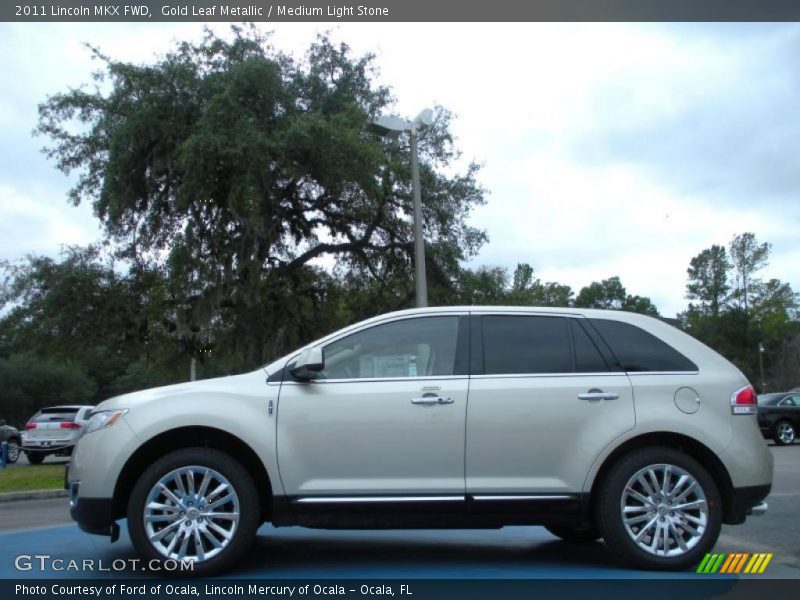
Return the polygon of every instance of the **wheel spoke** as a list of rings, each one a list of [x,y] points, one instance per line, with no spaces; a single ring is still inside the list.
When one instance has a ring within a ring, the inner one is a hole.
[[[683,511],[689,509],[695,509],[707,506],[706,500],[702,499],[692,501],[672,506],[673,510]]]
[[[175,490],[176,494],[179,498],[183,498],[187,495],[181,476],[181,471],[179,470],[175,472],[173,479],[176,485]]]
[[[182,535],[182,539],[180,548],[178,554],[178,558],[182,559],[186,558],[186,555],[190,539],[190,535],[188,529],[184,529],[180,532]]]
[[[202,515],[209,519],[234,520],[238,520],[239,516],[239,512],[207,512]]]
[[[653,489],[650,484],[643,475],[639,475],[636,480],[642,487],[645,492],[650,498],[654,498],[656,496],[656,492]]]
[[[180,526],[185,520],[184,519],[174,522],[160,530],[150,537],[150,542],[157,542],[163,538],[172,531],[180,527]]]
[[[230,540],[232,536],[232,532],[226,530],[215,522],[209,522],[208,527],[221,536],[226,540]]]
[[[208,469],[206,469],[202,480],[197,492],[198,497],[203,498],[210,483],[212,478]]]
[[[652,516],[648,514],[643,514],[636,517],[627,518],[626,523],[630,526],[650,520]]]
[[[181,501],[164,483],[160,482],[157,485],[163,494],[171,500],[177,505],[181,505]]]
[[[650,520],[650,522],[642,528],[634,539],[634,541],[638,543],[642,541],[646,537],[647,533],[655,524],[656,527],[659,519],[655,517]]]
[[[646,497],[632,488],[628,487],[626,491],[630,496],[648,506],[653,506],[654,504],[652,500]]]
[[[147,504],[146,509],[151,510],[161,510],[178,511],[179,507],[169,504],[165,504],[152,501]]]
[[[662,493],[668,496],[670,491],[671,479],[671,465],[666,465],[664,469],[663,480]]]
[[[194,530],[194,542],[196,555],[198,560],[201,561],[205,560],[205,553],[202,540],[199,531],[196,527]]]
[[[179,518],[179,513],[173,513],[172,514],[150,515],[146,515],[145,520],[152,523],[173,521]]]
[[[207,527],[200,528],[202,534],[214,548],[222,548],[222,543],[209,531]]]
[[[677,530],[677,529],[671,521],[669,524],[670,529],[673,534],[674,538],[679,546],[683,552],[687,552],[688,548],[684,539],[681,532]]]
[[[228,494],[218,499],[208,506],[208,510],[212,510],[229,502],[233,499],[232,494]]]
[[[654,491],[654,495],[657,495],[662,492],[659,482],[654,470],[651,467],[647,472],[647,476],[649,477],[652,487]]]
[[[681,489],[690,478],[684,474],[679,477],[668,497],[670,500],[674,500],[676,494],[678,494]]]

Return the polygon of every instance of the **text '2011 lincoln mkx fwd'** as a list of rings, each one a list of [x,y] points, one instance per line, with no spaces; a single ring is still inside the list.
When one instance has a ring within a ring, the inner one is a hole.
[[[118,536],[117,520],[125,518],[134,548],[147,559],[191,560],[196,575],[207,575],[231,566],[246,552],[260,524],[325,528],[495,528],[507,525],[543,525],[556,536],[573,541],[603,540],[612,553],[632,566],[649,569],[684,569],[696,564],[716,542],[722,524],[740,524],[750,514],[764,513],[774,467],[756,420],[756,393],[739,370],[717,353],[683,332],[657,319],[624,312],[556,308],[450,307],[411,310],[382,315],[338,331],[253,373],[147,390],[110,399],[97,406],[67,469],[72,514],[86,532]]]

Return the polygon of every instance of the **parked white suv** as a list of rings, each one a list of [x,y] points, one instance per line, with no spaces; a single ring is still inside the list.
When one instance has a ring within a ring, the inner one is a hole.
[[[26,424],[21,437],[23,451],[31,464],[41,464],[48,455],[69,456],[83,433],[86,424],[94,407],[86,406],[63,405],[43,408],[33,415]]]
[[[640,568],[683,569],[697,563],[715,543],[722,523],[735,524],[764,511],[772,480],[773,460],[756,424],[756,395],[742,374],[716,352],[662,321],[631,313],[576,309],[489,307],[447,307],[394,312],[350,326],[249,374],[154,389],[111,399],[97,407],[67,469],[73,517],[85,531],[118,536],[117,520],[126,517],[133,545],[146,559],[194,559],[196,574],[206,575],[232,565],[248,548],[260,523],[327,528],[488,527],[541,524],[561,538],[580,542],[602,538],[615,555]]]

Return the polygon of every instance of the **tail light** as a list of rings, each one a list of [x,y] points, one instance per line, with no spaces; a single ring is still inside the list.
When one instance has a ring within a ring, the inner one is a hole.
[[[35,429],[37,428],[37,424],[34,422],[28,422],[27,424],[26,422],[25,429],[28,430]]]
[[[731,397],[732,414],[737,415],[748,415],[755,414],[757,403],[757,396],[754,389],[750,384],[733,393]]]
[[[81,429],[82,425],[78,423],[72,422],[61,422],[60,424],[60,428],[67,429]]]

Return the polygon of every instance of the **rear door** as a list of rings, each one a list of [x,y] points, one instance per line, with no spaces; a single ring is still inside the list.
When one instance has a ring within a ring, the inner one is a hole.
[[[631,383],[624,372],[616,371],[605,357],[594,331],[584,326],[582,318],[563,315],[502,313],[473,316],[472,372],[467,416],[466,491],[477,501],[575,501],[594,460],[613,439],[635,426],[635,417]]]

